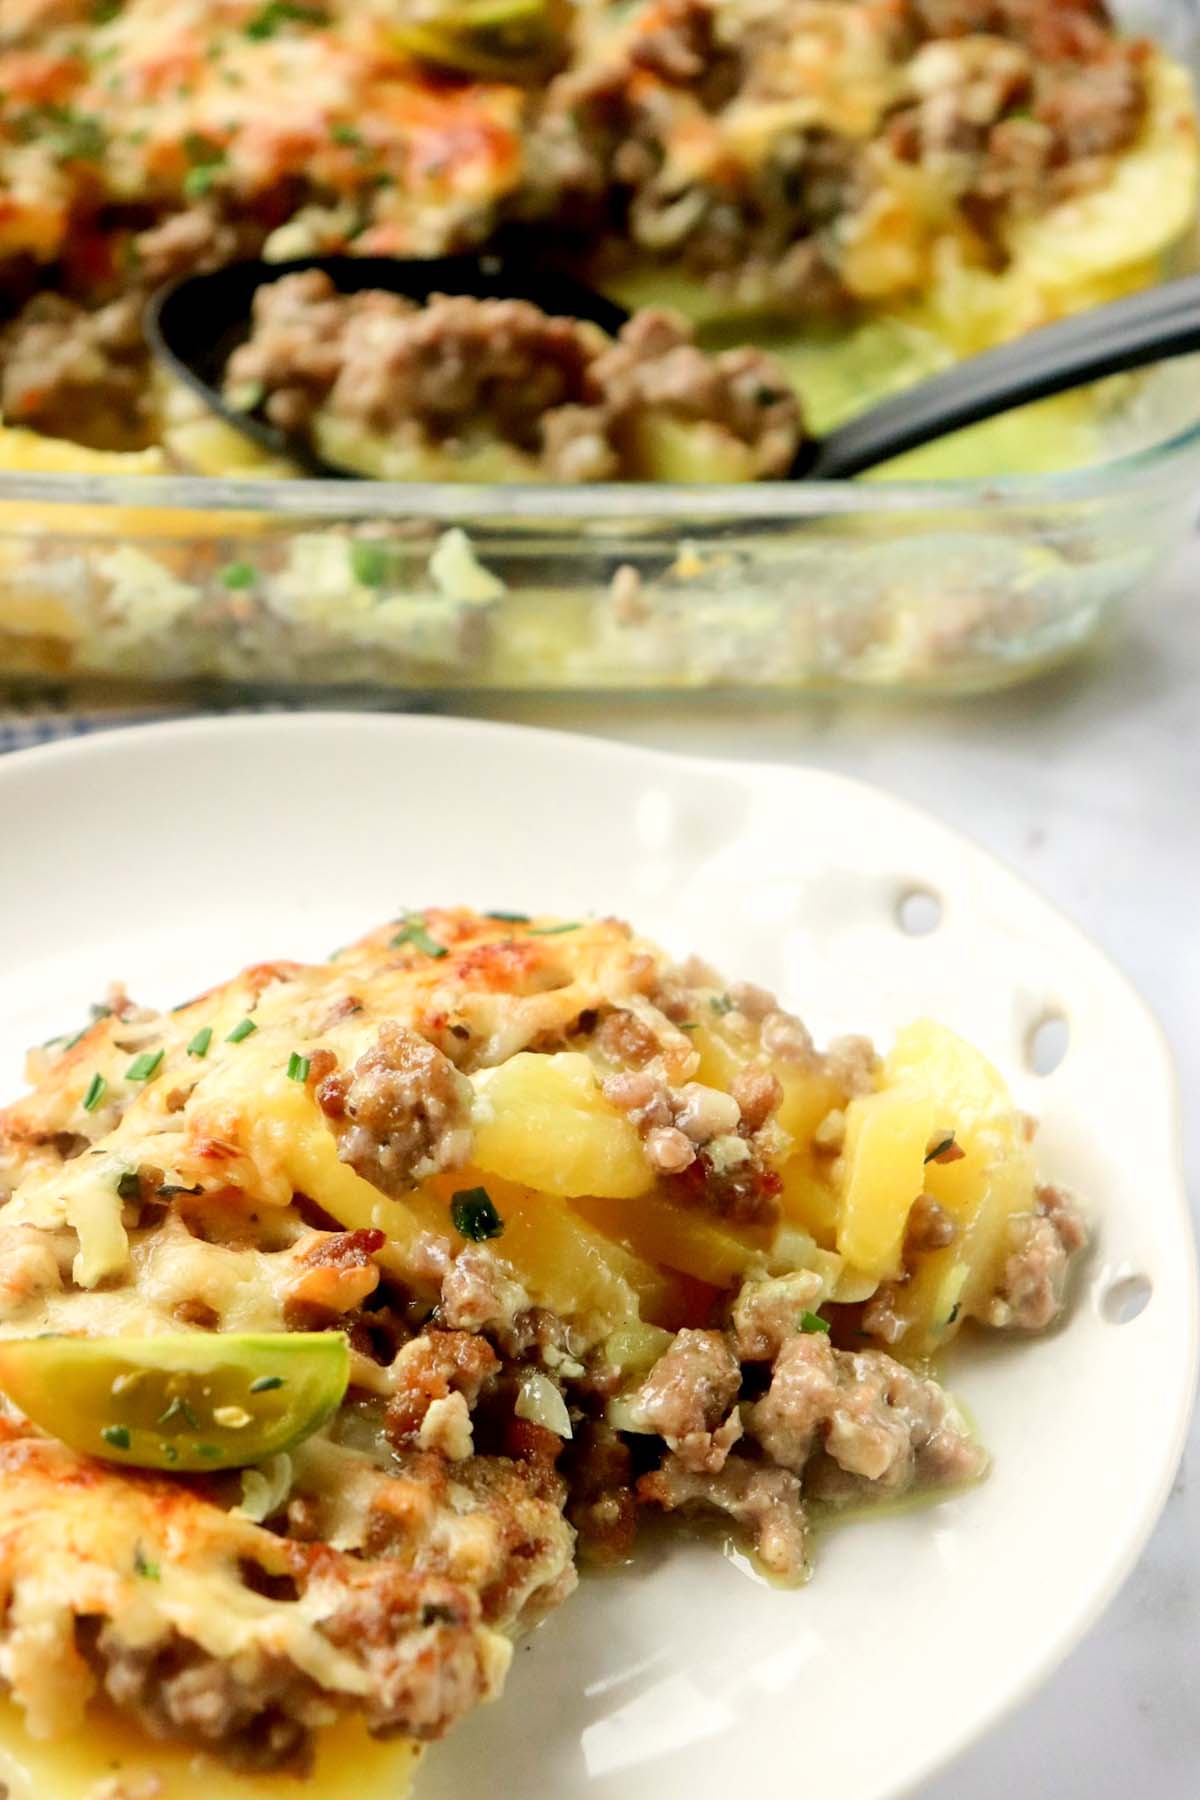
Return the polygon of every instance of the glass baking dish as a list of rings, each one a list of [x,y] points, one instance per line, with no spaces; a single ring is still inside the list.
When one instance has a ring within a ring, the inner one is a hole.
[[[1192,526],[1200,484],[1200,358],[1102,382],[1089,392],[965,434],[940,455],[955,470],[1037,466],[1042,472],[966,479],[718,486],[496,487],[153,476],[0,475],[0,676],[27,684],[103,682],[174,688],[570,691],[889,687],[963,693],[1027,677],[1084,645],[1145,583]],[[1150,30],[1196,67],[1197,8],[1143,3],[1117,8],[1132,28]],[[1057,455],[1045,451],[1050,426],[1063,442]]]

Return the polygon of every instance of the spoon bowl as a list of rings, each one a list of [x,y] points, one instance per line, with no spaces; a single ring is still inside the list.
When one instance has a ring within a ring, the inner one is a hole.
[[[235,406],[222,389],[228,358],[248,336],[255,295],[260,287],[292,274],[314,270],[325,273],[341,295],[381,289],[424,305],[434,294],[529,301],[550,315],[588,320],[614,336],[630,317],[623,307],[563,273],[497,254],[465,254],[439,258],[407,259],[338,255],[277,262],[250,259],[197,275],[185,275],[164,286],[152,297],[146,316],[146,334],[156,357],[215,413],[270,454],[287,457],[315,476],[362,479],[361,472],[324,461],[306,444],[252,412]]]

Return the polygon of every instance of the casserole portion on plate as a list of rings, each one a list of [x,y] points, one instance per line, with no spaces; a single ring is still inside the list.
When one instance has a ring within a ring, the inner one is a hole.
[[[1068,1196],[1036,1179],[1031,1127],[986,1059],[943,1026],[917,1021],[881,1056],[861,1037],[816,1048],[800,1020],[762,989],[668,957],[619,922],[434,908],[404,914],[320,964],[263,963],[164,1014],[145,1011],[117,987],[82,1030],[31,1054],[31,1091],[0,1115],[0,1390],[0,1672],[34,1737],[68,1732],[100,1705],[130,1732],[223,1759],[245,1784],[327,1768],[329,1734],[352,1729],[420,1744],[500,1691],[514,1639],[573,1591],[576,1556],[627,1559],[645,1508],[717,1521],[779,1582],[808,1576],[812,1522],[867,1503],[970,1485],[988,1461],[933,1366],[965,1324],[1036,1333],[1057,1318],[1084,1227]],[[164,1749],[160,1792],[185,1794]],[[375,1791],[395,1794],[395,1758]]]

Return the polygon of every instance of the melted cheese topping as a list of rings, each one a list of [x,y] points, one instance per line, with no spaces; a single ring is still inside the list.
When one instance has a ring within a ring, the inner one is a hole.
[[[653,957],[614,922],[574,926],[569,933],[514,939],[503,924],[447,911],[425,914],[428,932],[453,947],[436,960],[401,942],[394,924],[320,966],[261,965],[173,1013],[135,1021],[104,1019],[49,1064],[35,1092],[2,1115],[0,1133],[17,1180],[4,1223],[71,1233],[78,1246],[72,1265],[73,1280],[87,1291],[129,1276],[133,1259],[122,1188],[141,1167],[159,1171],[158,1185],[208,1193],[233,1188],[256,1207],[287,1209],[296,1190],[307,1194],[347,1228],[383,1228],[389,1240],[379,1260],[427,1285],[413,1269],[413,1254],[425,1221],[411,1205],[383,1194],[338,1157],[337,1142],[309,1084],[289,1077],[290,1059],[329,1050],[347,1068],[375,1041],[382,1020],[400,1021],[434,1038],[457,1031],[468,1035],[475,1064],[486,1067],[506,1061],[534,1040],[569,1026],[588,1008],[635,998],[655,970]],[[215,1265],[198,1292],[225,1313],[233,1297],[272,1285],[250,1255],[194,1241],[173,1247],[197,1269],[207,1260]],[[138,1292],[162,1296],[172,1249],[156,1245],[139,1271]],[[278,1289],[237,1312],[241,1327],[271,1328],[278,1320]],[[67,1160],[46,1155],[46,1139],[61,1132],[86,1137],[88,1148]],[[149,1059],[154,1065],[149,1080],[130,1078]],[[86,1109],[98,1081],[104,1083],[101,1099]]]
[[[107,202],[199,206],[207,196],[262,208],[263,221],[280,228],[279,255],[298,255],[352,239],[367,254],[432,254],[443,248],[512,188],[520,172],[522,93],[502,83],[453,84],[424,72],[397,48],[394,10],[382,0],[322,0],[320,5],[283,7],[266,0],[125,0],[109,20],[100,7],[63,8],[47,19],[40,0],[6,0],[0,31],[0,257],[24,254],[48,261],[63,253],[99,260],[98,275],[120,257],[120,236],[80,242],[78,222]]]

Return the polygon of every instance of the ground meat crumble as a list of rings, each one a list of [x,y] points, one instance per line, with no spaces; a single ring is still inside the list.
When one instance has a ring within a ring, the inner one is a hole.
[[[432,1173],[461,1166],[470,1154],[472,1089],[447,1058],[421,1035],[393,1022],[382,1023],[376,1044],[360,1056],[349,1073],[328,1073],[316,1088],[318,1103],[336,1128],[339,1158],[386,1193],[398,1194]]]
[[[640,424],[651,415],[686,423],[705,423],[751,451],[755,476],[786,474],[804,437],[800,409],[781,367],[766,353],[747,347],[709,356],[694,344],[690,327],[674,314],[650,308],[637,313],[613,340],[578,320],[548,315],[526,300],[435,295],[422,307],[383,290],[341,295],[322,272],[306,270],[258,289],[251,335],[229,360],[225,387],[232,398],[251,392],[269,420],[290,433],[311,437],[319,411],[396,444],[450,449],[496,439],[534,459],[549,479],[573,482],[639,478]]]

